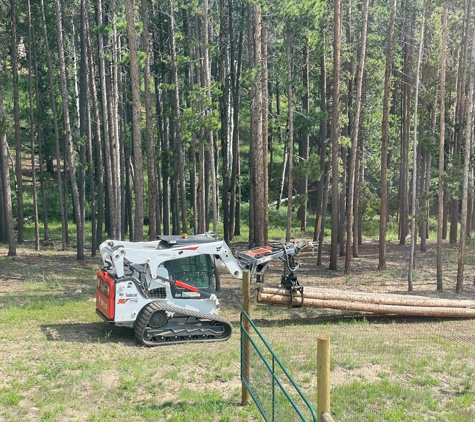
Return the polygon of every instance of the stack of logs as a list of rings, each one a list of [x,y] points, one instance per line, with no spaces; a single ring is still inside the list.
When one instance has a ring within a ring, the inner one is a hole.
[[[415,316],[475,318],[475,300],[464,300],[433,298],[408,294],[402,294],[355,292],[331,289],[304,287],[303,298],[301,292],[296,292],[291,295],[289,290],[283,287],[277,288],[261,286],[256,293],[256,300],[258,304],[272,304],[290,307],[328,308],[349,311],[356,311],[380,314]]]

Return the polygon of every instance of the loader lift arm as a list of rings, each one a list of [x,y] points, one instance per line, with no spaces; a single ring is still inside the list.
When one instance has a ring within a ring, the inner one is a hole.
[[[275,243],[265,247],[259,247],[251,249],[247,251],[238,253],[237,258],[242,268],[249,270],[251,274],[251,278],[256,277],[257,282],[264,282],[264,274],[270,264],[273,260],[280,259],[285,263],[284,274],[294,274],[299,266],[295,261],[295,257],[307,244],[306,240],[297,239],[289,242],[281,243]]]

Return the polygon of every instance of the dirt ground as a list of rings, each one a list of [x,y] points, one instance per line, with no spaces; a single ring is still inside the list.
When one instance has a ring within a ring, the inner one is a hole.
[[[344,263],[345,257],[338,257],[338,271],[329,270],[329,263],[330,245],[325,243],[322,258],[322,265],[317,266],[317,247],[308,246],[301,251],[296,260],[299,264],[297,274],[300,284],[304,286],[338,289],[347,291],[385,293],[409,294],[408,288],[409,245],[400,245],[395,242],[388,242],[387,251],[386,270],[378,271],[379,254],[378,242],[370,241],[359,246],[359,256],[351,260],[351,274],[344,274]],[[414,259],[415,265],[413,272],[413,290],[411,294],[436,298],[455,299],[468,299],[475,300],[475,286],[474,282],[475,272],[473,253],[468,250],[464,272],[464,282],[463,291],[460,295],[455,293],[457,269],[457,254],[458,250],[456,245],[444,244],[443,271],[443,291],[437,291],[436,252],[436,243],[429,242],[427,252],[416,250]],[[265,275],[265,283],[276,287],[280,282],[283,266],[280,262],[276,261],[270,265]],[[236,284],[227,277],[223,277],[223,301],[233,300],[234,293],[232,288],[230,291],[228,283]],[[246,250],[246,244],[233,245],[233,250]]]
[[[425,343],[413,343],[419,338],[432,334],[436,337],[472,347],[475,340],[472,320],[462,319],[445,322],[440,320],[419,318],[369,317],[376,324],[338,327],[323,325],[329,320],[343,321],[361,313],[326,309],[290,309],[263,307],[252,307],[252,316],[264,331],[269,342],[278,345],[293,344],[289,351],[298,358],[309,353],[309,348],[316,351],[316,338],[322,329],[332,331],[332,349],[336,364],[332,372],[332,387],[350,385],[354,379],[380,382],[382,374],[389,373],[390,381],[399,382],[402,376],[408,386],[416,378],[414,374],[393,370],[394,363],[382,357],[387,343],[393,345],[405,344],[404,353],[406,357],[409,349],[413,357],[430,353],[431,359],[445,361],[444,351]],[[102,265],[100,257],[88,257],[83,261],[77,261],[74,249],[62,252],[54,245],[43,246],[43,251],[34,251],[30,245],[20,246],[16,257],[7,257],[7,250],[3,244],[0,248],[0,311],[7,296],[20,305],[25,291],[22,281],[48,285],[44,293],[67,298],[76,295],[90,303],[91,315],[94,305],[95,275]],[[344,275],[344,257],[339,258],[337,271],[329,271],[329,245],[325,245],[322,266],[316,266],[317,250],[310,245],[302,250],[296,260],[300,265],[297,272],[300,283],[304,286],[367,292],[389,292],[407,294],[408,247],[389,242],[387,246],[387,270],[378,272],[378,242],[368,242],[360,246],[360,257],[352,259],[351,274]],[[109,328],[93,314],[92,321],[79,323],[69,318],[53,324],[44,324],[30,331],[40,340],[34,345],[48,351],[52,346],[66,345],[68,353],[77,353],[89,362],[99,353],[107,354],[112,350],[124,356],[137,355],[146,360],[151,355],[160,355],[161,350],[152,351],[137,346],[133,331],[117,327]],[[475,300],[475,262],[471,251],[467,251],[464,289],[461,295],[455,294],[457,266],[457,247],[444,244],[444,292],[436,292],[436,244],[429,243],[427,253],[416,252],[413,278],[414,294],[432,297]],[[221,314],[237,327],[242,306],[241,281],[224,274],[221,278],[221,291],[217,293],[221,303]],[[227,397],[241,386],[238,374],[239,362],[235,361],[227,372],[234,374],[224,383],[219,379],[203,384],[200,374],[191,373],[184,378],[198,381],[186,384],[200,391],[211,388],[228,391]],[[450,396],[437,393],[437,400],[446,400],[458,394],[460,381],[454,376],[441,373],[444,389],[452,392]],[[277,260],[270,267],[265,278],[266,285],[278,287],[283,264]],[[238,348],[239,336],[236,329],[230,341],[220,344],[219,348],[231,354]],[[11,360],[26,353],[25,342],[9,343]],[[120,377],[114,372],[107,371],[100,376],[103,384],[120,386]],[[39,402],[35,392],[26,392],[25,409]],[[296,374],[309,392],[315,391],[313,380],[306,382],[306,374]],[[177,400],[178,388],[168,390],[163,399],[169,401]],[[189,349],[190,353],[204,353],[210,346],[197,344]],[[233,252],[247,250],[246,244],[232,244]],[[37,415],[29,410],[24,420],[38,420]],[[464,361],[468,368],[473,368],[473,358],[469,356]],[[360,343],[357,353],[351,350],[352,344],[359,339]],[[374,340],[383,350],[373,350],[369,344]],[[281,355],[285,362],[291,356]],[[78,420],[76,414],[68,420]],[[75,348],[78,343],[81,349],[79,353]],[[96,406],[106,405],[99,401]],[[381,360],[375,363],[374,356]],[[358,365],[352,366],[353,359]],[[170,348],[178,350],[178,345]]]
[[[299,265],[297,273],[300,284],[311,287],[325,287],[346,290],[366,292],[379,292],[408,293],[408,281],[409,247],[392,242],[387,243],[387,268],[383,271],[378,271],[378,242],[370,241],[359,246],[359,256],[351,260],[351,274],[344,275],[344,257],[338,257],[338,271],[329,271],[329,260],[330,244],[324,244],[321,266],[317,266],[317,247],[308,246],[301,251],[297,258]],[[33,281],[46,277],[60,280],[74,272],[76,277],[78,272],[86,278],[90,276],[92,285],[95,279],[95,272],[101,268],[100,257],[91,258],[86,251],[86,260],[77,261],[74,249],[61,252],[55,244],[49,244],[40,251],[34,251],[30,245],[18,246],[16,257],[8,257],[0,267],[0,297],[15,288],[16,284],[12,280],[24,280]],[[437,298],[475,299],[475,261],[472,251],[468,250],[465,264],[463,294],[455,294],[457,267],[457,245],[444,244],[443,271],[443,292],[438,292],[436,286],[436,243],[429,242],[427,252],[415,251],[415,268],[413,272],[413,294]],[[224,273],[221,280],[223,288],[219,295],[227,305],[241,306],[240,296],[236,294],[241,285]],[[270,265],[265,277],[266,284],[273,285],[279,284],[283,266],[278,260]],[[74,280],[69,280],[65,294],[74,294],[75,289],[82,287],[84,283],[75,285]],[[242,243],[232,245],[233,252],[246,250],[247,246]],[[0,256],[6,257],[8,250],[3,244],[0,248]]]

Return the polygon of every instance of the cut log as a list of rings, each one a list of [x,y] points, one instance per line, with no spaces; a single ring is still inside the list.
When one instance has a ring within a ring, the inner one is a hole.
[[[413,316],[471,318],[475,318],[475,309],[465,308],[417,306],[377,304],[343,300],[330,300],[309,298],[304,294],[303,302],[300,295],[293,296],[292,307],[330,308],[349,311],[368,312],[378,314]],[[260,303],[274,304],[288,307],[292,304],[290,296],[264,293],[259,292],[257,296],[257,302]]]
[[[333,289],[329,289],[304,287],[304,297],[311,299],[336,300],[376,304],[412,306],[429,307],[438,307],[475,309],[475,301],[471,300],[463,300],[436,298],[429,298],[424,296],[399,294],[381,293],[358,292]],[[274,295],[290,296],[290,291],[284,288],[260,287],[258,293]],[[297,292],[294,296],[298,298],[301,294]]]

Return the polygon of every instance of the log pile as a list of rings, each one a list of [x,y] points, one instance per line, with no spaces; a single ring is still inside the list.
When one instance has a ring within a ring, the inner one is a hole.
[[[300,292],[296,292],[291,296],[290,291],[282,287],[277,288],[261,286],[256,293],[256,303],[261,304],[272,304],[290,307],[300,307],[327,308],[350,311],[368,312],[378,314],[414,316],[443,317],[475,318],[475,300],[463,300],[431,298],[409,294],[400,294],[355,292],[331,289],[304,287],[303,298]]]

